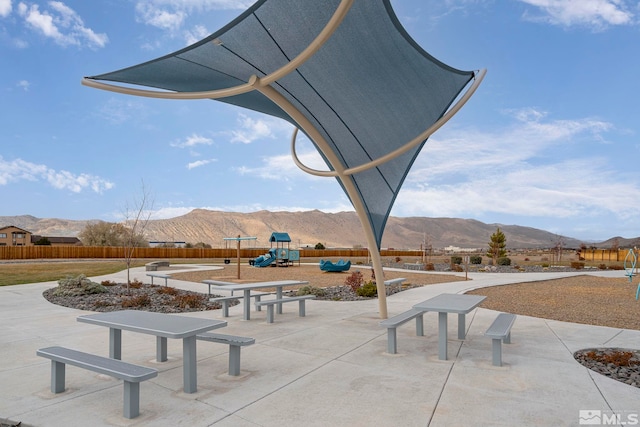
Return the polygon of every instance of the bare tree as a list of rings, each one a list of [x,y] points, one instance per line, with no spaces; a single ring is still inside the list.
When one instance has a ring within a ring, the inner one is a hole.
[[[143,181],[141,182],[141,193],[130,202],[126,204],[123,212],[124,222],[126,229],[123,238],[122,247],[123,245],[123,255],[127,268],[127,290],[129,290],[130,280],[130,270],[133,257],[136,248],[142,246],[144,241],[144,232],[150,218],[153,207],[153,201]]]
[[[554,245],[552,248],[552,252],[554,255],[555,260],[557,260],[557,263],[560,264],[562,257],[564,248],[566,243],[565,242],[564,237],[556,235],[556,242],[555,240]]]

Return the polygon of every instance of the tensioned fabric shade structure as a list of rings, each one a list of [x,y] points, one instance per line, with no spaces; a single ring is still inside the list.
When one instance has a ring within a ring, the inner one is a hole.
[[[214,99],[281,118],[293,124],[295,128],[291,143],[293,161],[304,171],[320,176],[335,177],[352,203],[362,223],[371,255],[377,282],[381,318],[387,318],[384,278],[379,251],[387,219],[408,172],[428,137],[456,113],[474,92],[484,76],[485,71],[462,71],[446,65],[430,55],[412,39],[399,22],[388,0],[260,0],[223,28],[191,46],[159,58],[121,70],[84,78],[85,85],[128,94],[169,99]],[[298,128],[308,136],[327,164],[327,170],[316,170],[303,165],[294,150]],[[155,90],[141,89],[134,86],[147,86]],[[125,86],[103,82],[119,82]]]

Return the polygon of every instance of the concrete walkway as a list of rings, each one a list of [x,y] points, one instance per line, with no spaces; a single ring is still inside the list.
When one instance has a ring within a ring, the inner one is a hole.
[[[573,351],[596,346],[640,348],[640,331],[583,325],[519,316],[512,330],[512,344],[503,346],[503,368],[491,365],[491,340],[482,335],[498,313],[480,308],[467,315],[468,333],[465,342],[456,339],[457,316],[449,316],[449,360],[443,362],[437,358],[437,313],[425,314],[425,337],[416,337],[413,321],[398,329],[398,355],[386,354],[386,330],[378,326],[377,300],[350,302],[308,301],[305,319],[297,317],[297,305],[288,304],[272,325],[265,322],[266,311],[253,312],[251,321],[242,321],[241,305],[230,308],[229,326],[218,332],[256,338],[256,344],[242,349],[241,376],[227,376],[227,345],[198,342],[198,392],[186,395],[182,390],[182,346],[180,341],[168,340],[169,362],[155,363],[155,337],[123,332],[123,360],[159,369],[159,376],[141,384],[140,417],[130,420],[122,417],[122,382],[75,367],[67,367],[67,392],[55,395],[50,392],[50,361],[36,356],[37,348],[59,345],[103,355],[108,355],[108,329],[76,322],[76,317],[86,312],[50,304],[40,294],[57,283],[53,282],[36,284],[0,287],[0,419],[22,422],[22,426],[237,426],[577,426],[580,415],[591,417],[592,425],[611,425],[614,414],[630,424],[640,422],[640,390],[596,374],[577,363],[572,356]],[[479,287],[566,277],[568,273],[479,274],[468,274],[471,280],[427,286],[398,293],[388,298],[389,315],[395,315],[428,298],[444,292],[456,293]],[[170,280],[172,286],[206,293],[207,285]],[[221,317],[220,310],[185,314],[196,317]],[[125,272],[93,279],[124,280]],[[131,278],[146,279],[143,269],[133,269]],[[624,271],[590,273],[623,278]]]

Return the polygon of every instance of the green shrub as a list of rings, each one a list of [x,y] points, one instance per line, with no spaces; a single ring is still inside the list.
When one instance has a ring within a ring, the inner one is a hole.
[[[90,280],[83,274],[76,277],[68,276],[64,279],[60,279],[58,282],[58,287],[53,291],[53,295],[58,296],[77,296],[94,294],[105,293],[109,291],[106,288],[100,284]]]
[[[370,281],[365,284],[359,288],[357,289],[356,293],[358,296],[367,297],[376,297],[377,295],[377,288],[375,283],[371,281]]]
[[[453,266],[453,264],[460,265],[462,262],[462,257],[460,256],[451,256],[450,258],[450,262]]]
[[[474,255],[476,256],[471,256],[469,260],[470,264],[477,265],[481,264],[482,262],[482,256]]]
[[[549,268],[550,266],[550,264],[548,263],[543,263],[540,265],[544,268]]]
[[[296,294],[299,296],[308,295],[314,295],[318,297],[321,297],[325,295],[325,291],[324,289],[312,286],[305,286],[298,289]]]
[[[511,259],[508,257],[499,257],[497,261],[497,265],[506,266],[510,266],[511,264]]]

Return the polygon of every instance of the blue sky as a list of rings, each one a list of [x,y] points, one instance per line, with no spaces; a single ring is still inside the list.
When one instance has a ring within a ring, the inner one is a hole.
[[[353,210],[335,179],[311,177],[297,169],[288,153],[292,126],[276,119],[209,100],[187,101],[145,99],[82,87],[81,78],[140,63],[186,46],[212,33],[241,13],[252,0],[116,0],[28,1],[0,0],[0,217],[27,214],[43,218],[120,220],[125,207],[141,194],[143,182],[153,201],[153,219],[170,218],[198,208],[240,212],[317,209],[328,212]],[[392,0],[392,5],[409,34],[427,51],[450,66],[466,70],[487,68],[487,77],[469,103],[428,141],[412,169],[395,204],[391,215],[472,218],[483,222],[528,226],[587,241],[640,236],[640,123],[638,119],[640,92],[640,3],[623,0]],[[298,152],[308,165],[321,165],[311,146],[303,142]]]

